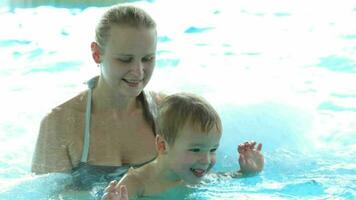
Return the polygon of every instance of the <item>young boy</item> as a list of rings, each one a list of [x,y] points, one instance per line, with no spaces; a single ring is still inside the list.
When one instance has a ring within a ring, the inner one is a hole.
[[[158,154],[157,158],[153,161],[139,168],[129,170],[127,174],[118,183],[113,180],[105,190],[103,200],[126,199],[136,197],[149,196],[162,192],[168,189],[179,185],[186,184],[190,185],[199,183],[202,179],[210,170],[216,162],[216,151],[219,146],[222,130],[222,126],[220,118],[217,113],[211,105],[203,99],[194,95],[185,93],[180,93],[166,97],[160,105],[159,110],[158,123],[159,131],[156,137],[156,147]],[[254,150],[256,142],[240,145],[238,150],[241,155],[239,159],[241,170],[230,175],[237,176],[261,171],[263,167],[263,157],[260,153],[261,149],[261,144]]]

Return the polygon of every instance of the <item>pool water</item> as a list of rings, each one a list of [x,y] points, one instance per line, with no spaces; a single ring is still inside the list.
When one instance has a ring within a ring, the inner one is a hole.
[[[203,96],[212,103],[222,117],[224,131],[214,172],[238,170],[236,145],[247,140],[262,142],[266,162],[264,171],[258,176],[239,179],[207,177],[207,182],[199,187],[177,188],[153,198],[201,199],[356,199],[356,25],[356,2],[351,0],[309,1],[276,0],[254,1],[230,0],[159,1],[136,1],[132,3],[147,10],[157,20],[159,39],[156,68],[148,89],[170,93],[181,91],[193,92]],[[30,8],[19,8],[2,5],[0,12],[1,29],[0,34],[0,98],[0,148],[0,199],[28,199],[93,199],[93,191],[71,191],[64,188],[71,180],[69,176],[61,174],[34,176],[30,173],[31,160],[41,118],[53,107],[85,89],[83,82],[100,72],[90,56],[90,43],[93,39],[94,28],[99,16],[108,8],[98,7],[64,8],[49,6]]]

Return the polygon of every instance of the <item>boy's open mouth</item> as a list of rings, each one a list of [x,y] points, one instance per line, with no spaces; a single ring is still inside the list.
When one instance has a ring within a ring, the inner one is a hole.
[[[195,176],[197,177],[201,177],[205,175],[206,170],[202,169],[196,169],[190,168],[190,169]]]

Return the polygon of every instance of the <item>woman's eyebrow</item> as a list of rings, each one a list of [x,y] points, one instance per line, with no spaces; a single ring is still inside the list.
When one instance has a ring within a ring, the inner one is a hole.
[[[120,54],[114,54],[117,56],[130,57],[134,56],[129,54],[124,54],[118,53]]]
[[[113,55],[119,56],[128,57],[132,57],[135,55],[131,54],[120,53],[116,54]],[[145,57],[150,56],[154,56],[157,54],[155,53],[150,53],[144,56]]]

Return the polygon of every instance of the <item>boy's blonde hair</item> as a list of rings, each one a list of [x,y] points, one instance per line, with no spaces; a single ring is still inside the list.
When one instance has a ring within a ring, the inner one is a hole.
[[[132,6],[123,6],[117,5],[112,7],[107,11],[103,15],[96,28],[95,35],[95,39],[99,46],[101,54],[103,53],[109,36],[110,28],[114,25],[123,26],[127,26],[137,28],[143,27],[146,28],[151,28],[156,29],[156,24],[150,15],[143,10],[139,8]]]
[[[220,135],[222,132],[222,126],[220,118],[218,114],[215,110],[207,101],[202,98],[192,94],[186,93],[178,93],[165,97],[159,106],[158,124],[159,134],[167,141],[169,145],[172,145],[177,137],[178,132],[186,125],[188,124],[198,129],[203,132],[209,132],[215,128]]]

